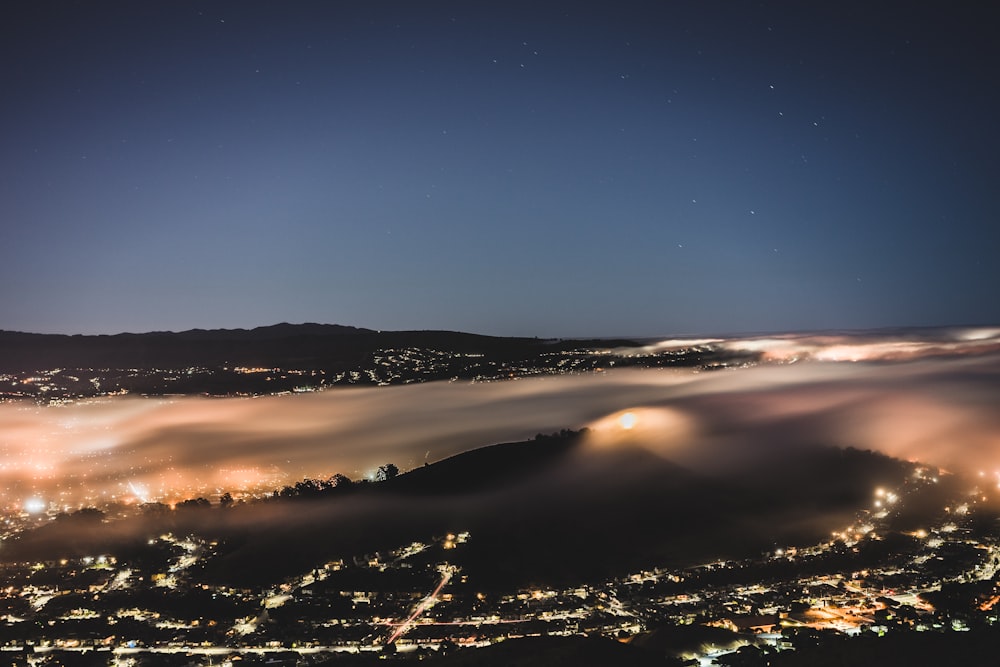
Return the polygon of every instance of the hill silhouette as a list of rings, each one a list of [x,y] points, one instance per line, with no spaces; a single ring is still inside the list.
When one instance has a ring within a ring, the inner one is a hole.
[[[606,349],[635,346],[634,340],[544,340],[533,338],[509,338],[445,331],[378,331],[337,325],[285,323],[247,330],[201,330],[89,336],[0,332],[0,399],[54,400],[118,394],[159,395],[266,395],[350,385],[383,385],[458,379],[495,380],[534,375],[596,370],[609,365],[695,365],[719,362],[726,354],[693,349],[681,354],[634,356],[607,358]]]
[[[125,552],[164,532],[199,535],[219,543],[217,555],[205,563],[205,580],[244,585],[267,584],[334,559],[374,553],[449,533],[470,532],[472,537],[449,557],[484,591],[536,584],[563,584],[622,574],[649,566],[684,566],[713,559],[754,557],[778,544],[807,544],[821,539],[853,517],[877,485],[899,483],[911,465],[869,452],[815,446],[784,460],[781,474],[762,474],[777,467],[767,456],[742,470],[714,475],[683,468],[640,446],[594,448],[583,433],[567,432],[554,436],[472,450],[379,483],[357,484],[304,498],[284,498],[226,508],[200,506],[93,525],[52,524],[5,543],[0,559],[19,560]]]
[[[528,472],[538,474],[550,465],[556,465],[559,459],[579,444],[581,438],[586,432],[565,431],[555,435],[539,435],[533,440],[522,442],[498,444],[474,449],[410,471],[402,475],[386,481],[379,488],[380,492],[421,495],[444,495],[480,492],[509,483]]]
[[[536,339],[502,338],[444,331],[416,331],[382,332],[340,325],[284,323],[251,329],[192,330],[181,332],[124,333],[113,335],[76,335],[40,334],[0,331],[0,372],[13,372],[56,367],[85,368],[168,368],[241,366],[251,366],[337,369],[354,366],[378,349],[402,347],[421,347],[460,353],[479,352],[523,352],[541,345]]]

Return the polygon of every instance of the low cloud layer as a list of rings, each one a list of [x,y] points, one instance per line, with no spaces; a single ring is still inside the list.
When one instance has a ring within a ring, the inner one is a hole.
[[[404,470],[474,447],[570,428],[591,427],[594,447],[636,442],[678,463],[707,471],[720,467],[737,468],[754,459],[809,445],[853,446],[949,468],[994,473],[1000,469],[1000,367],[998,330],[965,330],[930,340],[843,337],[715,341],[711,344],[762,350],[767,358],[785,362],[710,372],[686,370],[637,370],[549,377],[493,383],[436,383],[385,388],[341,389],[312,394],[251,399],[102,399],[61,406],[0,404],[0,474],[6,507],[16,507],[32,496],[67,507],[115,498],[168,501],[250,487],[271,488],[306,477],[324,477],[340,472],[358,478],[391,461]]]

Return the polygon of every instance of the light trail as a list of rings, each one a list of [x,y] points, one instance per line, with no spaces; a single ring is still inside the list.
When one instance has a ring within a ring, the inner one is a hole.
[[[135,497],[145,504],[151,501],[148,494],[142,486],[136,486],[131,480],[128,484],[129,488]]]
[[[443,576],[438,585],[431,594],[426,597],[419,603],[406,621],[398,627],[394,633],[387,640],[386,644],[391,644],[411,629],[417,617],[427,609],[437,603],[437,596],[441,590],[450,580],[454,572],[454,567],[447,566],[442,569]]]

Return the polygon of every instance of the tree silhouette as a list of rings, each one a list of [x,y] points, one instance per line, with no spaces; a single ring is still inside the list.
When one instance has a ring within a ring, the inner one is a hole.
[[[337,473],[328,480],[327,485],[332,488],[345,488],[350,487],[353,483],[351,479],[345,475]]]
[[[379,467],[376,472],[375,480],[380,482],[388,480],[398,476],[399,470],[397,466],[391,463],[387,463]]]

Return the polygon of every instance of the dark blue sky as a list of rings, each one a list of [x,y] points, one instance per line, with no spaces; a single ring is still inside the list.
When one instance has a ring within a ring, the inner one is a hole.
[[[670,2],[633,3],[312,2],[24,2],[5,9],[0,28],[0,222],[0,329],[82,333],[253,326],[285,321],[320,321],[388,329],[433,328],[541,336],[650,335],[1000,322],[1000,101],[995,11],[941,3]]]

